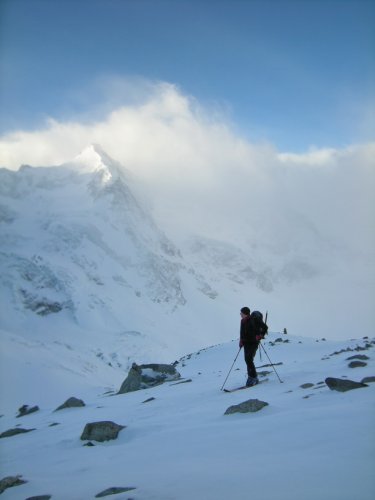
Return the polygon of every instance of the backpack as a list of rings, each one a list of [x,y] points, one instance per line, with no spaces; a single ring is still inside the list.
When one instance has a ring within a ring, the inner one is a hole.
[[[260,336],[263,340],[268,331],[268,327],[267,325],[263,320],[263,314],[259,311],[253,311],[250,316],[252,322],[253,330],[255,334],[255,336]]]

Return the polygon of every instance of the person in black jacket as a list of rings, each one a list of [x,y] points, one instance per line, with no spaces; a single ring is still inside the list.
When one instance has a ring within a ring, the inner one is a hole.
[[[258,384],[259,382],[254,362],[254,358],[260,342],[261,338],[257,333],[257,330],[250,315],[250,309],[246,306],[241,309],[240,313],[241,317],[240,334],[239,347],[244,349],[244,357],[247,367],[248,378],[245,386],[249,387]]]

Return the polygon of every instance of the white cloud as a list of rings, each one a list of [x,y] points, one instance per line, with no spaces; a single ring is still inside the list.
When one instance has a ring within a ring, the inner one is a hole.
[[[244,242],[255,238],[283,251],[305,251],[319,240],[347,251],[362,255],[372,253],[374,249],[373,204],[375,144],[352,146],[342,150],[332,149],[310,150],[303,154],[280,153],[270,144],[252,144],[234,132],[225,117],[204,108],[193,98],[185,95],[174,86],[166,83],[124,82],[115,79],[111,86],[111,103],[127,100],[126,105],[118,106],[101,119],[61,122],[50,119],[42,130],[16,132],[0,137],[0,165],[13,169],[24,163],[35,165],[55,165],[70,160],[90,143],[98,143],[110,155],[145,182],[144,194],[153,204],[156,217],[170,230],[185,233],[195,230],[210,236]]]
[[[321,166],[325,167],[330,164],[332,165],[336,158],[339,153],[336,149],[332,148],[323,148],[321,149],[313,148],[306,152],[302,154],[290,153],[280,153],[278,156],[281,161],[285,164],[296,165],[305,165],[318,167]]]

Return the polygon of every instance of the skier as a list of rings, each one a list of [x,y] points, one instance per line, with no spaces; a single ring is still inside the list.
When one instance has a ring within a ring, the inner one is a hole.
[[[246,384],[247,388],[253,386],[259,383],[259,381],[254,362],[254,358],[259,345],[259,341],[263,338],[257,334],[255,326],[250,315],[250,309],[246,306],[241,308],[240,314],[241,318],[240,333],[239,348],[244,348],[244,357],[247,367],[248,378]]]

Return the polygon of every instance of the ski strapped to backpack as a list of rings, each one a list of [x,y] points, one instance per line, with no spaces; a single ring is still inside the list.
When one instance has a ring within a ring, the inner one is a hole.
[[[280,378],[278,373],[274,365],[270,359],[267,352],[264,347],[261,341],[268,332],[267,317],[268,319],[268,310],[266,313],[264,323],[263,320],[263,314],[258,311],[253,311],[252,316],[253,314],[256,318],[255,322],[256,321],[258,321],[259,327],[260,330],[264,332],[259,334],[259,343],[260,351],[263,350],[267,357],[271,365],[277,376],[280,383],[284,383],[283,382]]]

